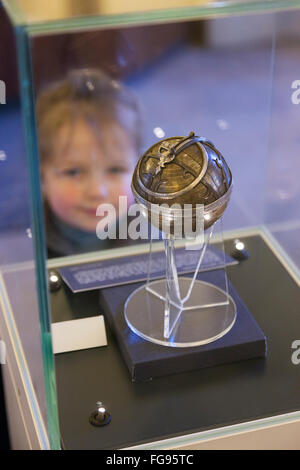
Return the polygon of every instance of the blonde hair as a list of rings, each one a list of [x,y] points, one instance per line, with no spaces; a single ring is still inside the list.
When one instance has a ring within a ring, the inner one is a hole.
[[[72,125],[80,118],[85,120],[95,132],[101,134],[101,124],[117,123],[129,134],[136,146],[138,154],[141,144],[141,123],[139,105],[133,94],[117,81],[112,79],[98,69],[81,69],[70,71],[65,79],[55,83],[41,92],[38,97],[36,110],[40,155],[42,165],[46,162],[54,151],[56,136],[61,127],[66,124]]]

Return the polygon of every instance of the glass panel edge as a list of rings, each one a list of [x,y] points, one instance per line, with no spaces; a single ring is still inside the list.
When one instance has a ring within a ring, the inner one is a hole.
[[[54,361],[52,349],[51,334],[51,326],[49,310],[48,288],[46,278],[46,260],[45,236],[43,226],[41,222],[42,212],[39,182],[37,141],[34,120],[34,111],[31,70],[29,56],[28,36],[25,29],[21,27],[15,29],[18,57],[20,90],[21,94],[22,111],[23,125],[25,129],[25,142],[31,189],[30,198],[33,240],[35,259],[35,268],[40,324],[42,354],[44,373],[45,388],[47,411],[49,440],[51,449],[60,449],[59,427],[58,420],[56,387],[54,371]]]
[[[55,20],[37,20],[34,22],[30,22],[23,11],[19,7],[17,2],[13,0],[1,0],[14,25],[25,26],[31,34],[41,34],[56,33],[65,31],[82,30],[92,29],[98,27],[110,27],[127,26],[140,24],[166,22],[196,20],[236,15],[265,13],[273,11],[283,11],[300,8],[300,0],[289,0],[251,1],[241,2],[227,1],[197,6],[188,6],[157,10],[140,11],[135,13],[128,13],[124,12],[119,14],[87,16],[68,18],[63,18]]]
[[[126,450],[136,449],[137,450],[156,450],[173,449],[194,444],[217,439],[238,435],[240,433],[253,432],[284,424],[300,421],[300,411],[288,413],[245,422],[223,427],[200,432],[193,433],[159,441],[147,443],[138,446],[126,447]]]

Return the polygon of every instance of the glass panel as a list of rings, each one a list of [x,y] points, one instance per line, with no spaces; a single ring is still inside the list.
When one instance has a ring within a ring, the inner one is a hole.
[[[4,4],[16,24],[23,24],[32,25],[40,23],[52,23],[52,27],[60,26],[65,22],[65,27],[70,26],[74,20],[73,26],[82,28],[89,25],[89,18],[98,17],[99,22],[124,24],[124,21],[131,22],[152,21],[164,19],[174,20],[209,17],[213,15],[218,15],[264,11],[293,8],[297,8],[300,4],[299,0],[276,0],[270,1],[248,0],[229,0],[225,1],[217,0],[169,0],[162,3],[160,0],[155,0],[140,2],[136,0],[124,2],[120,0],[111,1],[99,0],[55,0],[49,3],[45,0],[36,1],[32,0],[4,0]]]
[[[271,130],[266,185],[267,189],[266,196],[266,209],[265,218],[267,226],[267,232],[299,282],[300,282],[300,197],[299,174],[299,147],[300,87],[299,61],[300,57],[299,42],[300,36],[298,27],[300,18],[300,13],[296,11],[293,15],[281,14],[276,17],[277,38],[276,53],[274,63],[274,75],[272,99]]]
[[[285,218],[277,210],[278,197],[274,204],[268,200],[266,209],[266,170],[269,175],[268,189],[270,198],[277,194],[272,185],[283,169],[280,151],[283,140],[278,129],[282,129],[281,115],[284,109],[280,96],[273,103],[272,136],[269,142],[270,109],[272,73],[275,69],[274,94],[282,93],[282,80],[286,80],[285,65],[288,56],[296,57],[296,49],[292,45],[297,38],[296,31],[292,41],[284,42],[285,30],[292,37],[292,16],[280,16],[282,57],[274,62],[275,42],[273,14],[265,15],[216,19],[207,21],[115,28],[48,35],[32,35],[30,41],[39,132],[41,183],[44,198],[55,217],[54,224],[59,229],[51,245],[47,226],[48,250],[60,249],[54,256],[84,253],[91,249],[99,252],[115,244],[107,246],[96,239],[94,201],[117,204],[115,196],[123,195],[123,186],[119,184],[105,196],[89,196],[92,184],[87,184],[87,196],[79,194],[79,205],[75,206],[76,217],[69,219],[71,206],[64,206],[63,202],[73,205],[74,199],[64,199],[64,188],[68,187],[66,194],[74,198],[69,179],[74,179],[75,187],[81,180],[81,169],[76,166],[58,167],[77,152],[75,158],[84,164],[98,164],[88,169],[98,190],[107,189],[111,181],[122,170],[114,163],[112,174],[102,172],[115,158],[116,148],[125,162],[131,157],[127,154],[130,140],[141,141],[139,151],[135,148],[135,159],[156,140],[173,135],[187,135],[191,130],[212,140],[225,157],[234,175],[234,188],[229,206],[224,217],[224,228],[226,232],[261,227],[265,223],[282,222]],[[32,228],[38,239],[36,256],[41,277],[38,281],[41,296],[47,299],[44,271],[43,233],[40,216],[41,202],[35,141],[29,141],[31,160],[31,174],[37,217]],[[72,107],[65,106],[64,97],[68,96],[70,81],[79,94],[97,91],[96,106],[100,105],[99,113],[91,106],[86,114],[82,114],[77,95],[72,97]],[[134,102],[138,103],[135,117],[123,127],[122,114],[112,114],[115,106],[113,90],[127,90],[121,95],[123,110]],[[55,170],[61,192],[52,186],[44,170],[48,164],[48,170]],[[28,102],[29,109],[28,135],[35,136],[32,102]],[[104,96],[98,81],[99,75],[106,82],[108,93]],[[50,333],[46,305],[40,306],[45,314],[45,333]],[[93,233],[95,245],[88,246],[90,238],[82,237],[84,231]],[[289,239],[280,246],[290,250],[297,245]],[[295,171],[286,186],[291,190],[297,178]],[[23,77],[30,76],[28,64],[22,63]],[[83,116],[88,127],[76,127],[79,118]],[[65,136],[61,135],[64,123],[72,124]],[[142,133],[131,124],[143,121]],[[290,107],[286,115],[286,127],[291,125]],[[282,191],[276,195],[284,200],[286,192]],[[87,69],[98,73],[85,76]],[[267,157],[269,144],[271,151],[269,163]],[[292,205],[296,213],[298,198]],[[47,121],[43,132],[40,124]],[[55,120],[46,118],[52,114]],[[127,168],[123,173],[132,173]],[[89,219],[93,211],[93,222]]]
[[[299,79],[298,73],[299,13],[276,15],[278,40],[275,58],[274,15],[221,18],[189,22],[184,20],[229,14],[297,7],[300,1],[170,2],[161,9],[161,1],[140,4],[136,2],[64,1],[43,2],[15,0],[4,3],[15,24],[32,25],[25,31],[19,28],[17,36],[25,134],[22,130],[19,99],[1,106],[0,149],[1,219],[0,270],[1,306],[12,329],[18,356],[29,391],[31,403],[39,426],[43,445],[47,448],[47,419],[52,448],[59,447],[55,383],[50,331],[45,263],[45,240],[42,219],[42,196],[60,222],[58,235],[72,240],[67,245],[56,238],[51,245],[47,226],[48,251],[59,247],[59,255],[84,253],[90,249],[100,251],[107,248],[106,244],[93,245],[78,243],[77,232],[69,227],[71,219],[67,218],[60,200],[54,201],[52,197],[60,192],[51,190],[44,172],[44,153],[59,149],[61,124],[52,132],[39,133],[40,154],[38,159],[33,94],[40,104],[41,93],[61,80],[73,80],[87,93],[96,83],[90,80],[81,81],[79,71],[93,69],[109,77],[109,90],[121,88],[128,91],[125,95],[138,104],[136,110],[143,123],[142,133],[132,125],[127,136],[141,142],[136,158],[156,140],[165,136],[188,134],[191,130],[213,140],[228,162],[234,176],[234,188],[230,204],[224,218],[224,229],[228,232],[265,226],[265,235],[290,271],[299,280],[300,259],[299,246],[299,189],[297,168]],[[97,123],[91,119],[97,137],[91,149],[90,128],[73,129],[57,163],[63,163],[71,147],[80,149],[75,158],[93,157],[88,161],[102,163],[90,173],[102,175],[101,185],[95,178],[97,188],[106,187],[115,174],[124,173],[114,164],[112,174],[104,176],[103,168],[114,159],[113,152],[120,145],[126,161],[124,138],[106,101]],[[86,225],[95,207],[84,203],[76,214],[85,213],[81,231],[92,232]],[[43,102],[42,113],[47,114],[55,99],[59,105],[61,87],[56,94]],[[64,176],[77,179],[79,169],[73,167],[62,170]],[[179,19],[181,23],[138,26],[133,24],[159,21],[174,22]],[[63,124],[65,115],[56,108],[54,114]],[[117,201],[109,194],[104,200],[115,205]],[[118,183],[114,195],[124,195]],[[37,122],[40,127],[41,115],[37,111]],[[105,128],[105,119],[110,123],[111,129]],[[25,143],[29,162],[25,163]],[[43,366],[45,371],[46,389],[43,380]],[[271,139],[267,137],[271,123]],[[131,122],[138,122],[137,113]],[[272,78],[273,90],[270,96]]]
[[[224,217],[224,231],[262,225],[267,141],[268,134],[273,32],[273,15],[263,15],[194,22],[102,30],[68,34],[46,35],[31,38],[32,56],[40,147],[40,153],[49,256],[70,255],[110,248],[126,244],[126,240],[98,240],[96,208],[102,203],[111,203],[120,214],[120,196],[130,196],[130,182],[133,169],[139,156],[156,141],[166,136],[187,135],[192,131],[211,140],[223,154],[233,173],[234,187],[230,203]],[[131,118],[124,121],[125,113],[130,113]],[[89,106],[88,115],[84,106]],[[243,28],[243,39],[239,34]]]
[[[1,190],[0,213],[0,300],[5,321],[10,333],[23,382],[35,422],[41,448],[49,448],[49,440],[52,448],[59,448],[60,444],[57,422],[54,372],[47,307],[47,287],[41,288],[45,284],[44,243],[37,243],[39,235],[36,227],[44,228],[39,223],[38,212],[40,195],[34,187],[33,180],[39,185],[39,179],[36,175],[37,165],[34,156],[34,143],[32,139],[32,107],[30,103],[29,77],[28,70],[29,63],[26,51],[26,37],[20,28],[15,38],[12,29],[9,33],[11,41],[12,66],[11,82],[5,83],[5,99],[0,106],[0,184]],[[17,68],[16,59],[16,48],[19,55],[19,71],[20,93],[13,85]]]
[[[87,169],[99,191],[97,202],[117,204],[116,197],[130,191],[130,178],[125,178],[126,191],[121,183],[105,196],[100,191],[116,179],[116,175],[102,173],[114,158],[115,149],[122,143],[120,152],[123,161],[131,160],[126,148],[129,141],[141,141],[139,149],[135,148],[135,161],[154,142],[166,136],[185,135],[192,131],[211,139],[224,156],[234,174],[234,188],[229,206],[224,216],[224,231],[261,226],[263,222],[264,187],[269,113],[273,39],[273,15],[262,15],[173,24],[167,24],[50,35],[32,36],[30,42],[39,134],[40,161],[46,220],[49,256],[73,255],[95,250],[94,259],[106,248],[113,248],[115,240],[107,246],[96,237],[96,231],[93,227],[93,244],[82,232],[90,232],[91,228],[81,224],[82,218],[78,211],[78,203],[74,207],[68,196],[76,197],[69,187],[80,187],[81,176],[77,166],[59,168],[71,158],[84,165],[98,162],[98,166]],[[137,105],[135,118],[131,122],[142,122],[142,128],[130,125],[124,129],[128,142],[123,142],[120,131],[123,125],[122,116],[109,114],[115,105],[115,96],[112,91],[117,85],[126,91]],[[95,97],[95,107],[92,101],[88,120],[81,106],[84,93],[93,95],[95,89],[99,92]],[[89,208],[90,199],[95,203],[95,197],[87,192],[79,196],[79,209]],[[74,127],[78,117],[83,116],[88,125],[84,130]],[[71,124],[67,138],[60,140],[63,123]],[[59,186],[52,186],[44,170],[47,166]],[[68,105],[70,83],[76,89],[75,98],[72,94],[72,107]],[[86,71],[91,69],[99,74],[84,79]],[[103,79],[110,94],[100,94]],[[63,188],[68,188],[66,200]],[[84,186],[89,189],[93,187],[90,183]],[[70,219],[72,206],[75,211]],[[105,127],[107,119],[111,127]],[[131,246],[138,242],[132,239]],[[243,29],[243,39],[239,33]]]

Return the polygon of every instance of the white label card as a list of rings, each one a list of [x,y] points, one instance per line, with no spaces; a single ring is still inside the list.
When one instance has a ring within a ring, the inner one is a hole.
[[[93,317],[89,317],[76,320],[57,322],[52,324],[52,333],[53,351],[55,354],[98,347],[107,345],[107,339],[103,315]]]

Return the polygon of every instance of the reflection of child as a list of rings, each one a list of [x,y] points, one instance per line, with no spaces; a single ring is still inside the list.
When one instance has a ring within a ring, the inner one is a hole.
[[[50,256],[77,253],[102,248],[107,242],[99,240],[96,235],[96,226],[100,219],[96,215],[96,208],[103,203],[113,204],[118,209],[119,195],[126,195],[130,199],[131,195],[130,186],[131,176],[137,159],[140,143],[140,121],[137,105],[131,94],[122,86],[99,71],[85,69],[71,72],[65,80],[55,84],[40,94],[37,105],[37,117],[40,148],[42,185],[45,207],[47,234],[47,243]]]

